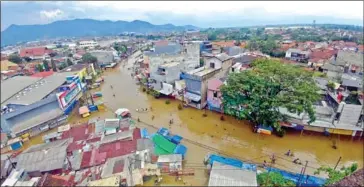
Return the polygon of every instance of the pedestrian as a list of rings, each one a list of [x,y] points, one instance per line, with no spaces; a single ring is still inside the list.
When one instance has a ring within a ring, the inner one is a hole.
[[[267,163],[266,160],[264,160],[263,165],[263,167],[266,167]]]
[[[111,89],[113,89],[113,87],[114,86],[110,85]]]
[[[140,122],[139,116],[137,119],[138,122]]]
[[[145,108],[145,111],[148,111],[148,108]]]
[[[271,158],[271,162],[274,164],[276,160],[274,153]]]
[[[115,94],[113,94],[113,97],[115,97]]]
[[[153,111],[152,107],[150,107],[150,111]]]
[[[289,151],[284,155],[289,156],[290,156],[291,150],[287,150]]]
[[[152,120],[154,120],[155,116],[153,114],[152,116]]]

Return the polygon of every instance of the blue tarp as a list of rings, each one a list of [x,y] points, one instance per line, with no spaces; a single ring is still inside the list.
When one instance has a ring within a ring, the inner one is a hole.
[[[161,128],[156,132],[159,134],[165,137],[167,137],[169,134],[169,130],[165,128]]]
[[[174,154],[181,154],[183,159],[184,159],[185,155],[187,151],[187,149],[184,145],[180,144],[178,145],[177,146],[174,151]]]
[[[145,128],[140,131],[142,139],[143,138],[149,138],[149,134],[146,128]]]
[[[176,144],[179,144],[183,138],[184,137],[182,137],[178,135],[174,135],[171,139],[171,143],[172,142]]]
[[[243,162],[237,159],[229,158],[224,157],[213,154],[209,156],[209,163],[212,165],[214,161],[219,162],[223,164],[230,165],[236,167],[253,171],[256,171],[256,165],[254,164],[243,163]]]
[[[313,176],[308,175],[304,175],[301,179],[301,186],[322,186],[325,184],[326,180],[326,179],[321,178]],[[299,180],[301,176],[301,174],[297,173],[293,173],[275,168],[268,168],[268,171],[277,172],[281,174],[282,174],[285,179],[290,180],[294,182],[298,185]]]
[[[97,106],[93,105],[89,105],[88,108],[90,112],[93,112],[98,110]]]
[[[273,128],[270,126],[259,125],[258,128],[268,130],[272,132],[273,132]]]

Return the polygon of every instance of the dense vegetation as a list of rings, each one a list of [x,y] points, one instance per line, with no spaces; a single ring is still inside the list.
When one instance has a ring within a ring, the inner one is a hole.
[[[259,186],[271,186],[275,187],[290,186],[296,186],[294,182],[289,180],[284,179],[284,178],[280,173],[276,172],[263,172],[265,173],[258,174],[257,179]]]
[[[343,167],[339,169],[341,170],[335,170],[334,168],[326,167],[326,166],[321,167],[315,171],[315,174],[320,174],[320,172],[324,172],[328,174],[328,178],[326,182],[326,184],[333,184],[341,180],[345,177],[350,175],[356,171],[358,167],[359,166],[355,163],[348,167]]]
[[[286,121],[286,116],[281,113],[279,109],[280,107],[288,109],[291,113],[295,113],[299,114],[304,112],[308,113],[310,119],[309,123],[315,121],[315,113],[312,104],[319,99],[318,89],[315,85],[313,78],[312,72],[303,71],[301,68],[288,64],[283,64],[277,60],[263,59],[259,59],[252,63],[253,70],[230,74],[227,80],[227,85],[223,85],[221,89],[223,97],[223,101],[224,113],[235,116],[240,119],[247,119],[254,123],[273,127],[279,131],[280,129],[279,121]]]

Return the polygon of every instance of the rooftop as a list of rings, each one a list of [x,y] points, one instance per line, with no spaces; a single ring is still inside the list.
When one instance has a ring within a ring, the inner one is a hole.
[[[103,179],[93,181],[89,182],[90,183],[86,186],[120,186],[120,176],[114,176],[112,177],[111,177]]]
[[[41,79],[39,78],[30,77],[26,76],[16,76],[1,82],[1,104],[3,105],[4,102],[25,88],[39,80]]]
[[[182,155],[180,154],[171,154],[167,155],[161,155],[158,157],[158,161],[156,162],[161,163],[177,162],[182,162]]]
[[[177,62],[170,62],[172,63],[168,63],[160,65],[159,67],[164,68],[172,67],[177,66],[181,63]]]
[[[233,166],[227,165],[222,164],[218,162],[214,162],[210,173],[210,177],[209,181],[208,186],[258,186],[257,181],[256,172],[248,170],[238,168]]]
[[[15,95],[8,99],[8,100],[4,103],[9,104],[30,105],[42,99],[58,88],[60,86],[66,82],[66,77],[74,74],[70,72],[65,72],[63,73],[55,73],[52,75],[42,79],[30,85],[26,88],[20,91]]]
[[[38,171],[43,172],[50,171],[63,168],[64,163],[66,158],[66,153],[67,155],[66,149],[68,145],[68,140],[60,140],[58,141],[39,145],[31,147],[23,153],[18,156],[17,169],[24,168],[27,172]]]
[[[195,69],[188,72],[186,73],[193,75],[201,77],[215,71],[216,70],[212,68],[208,68],[203,67],[196,69]]]
[[[215,79],[217,78],[208,80],[208,88],[209,90],[213,90],[215,91],[220,90],[220,86],[224,85],[223,84],[223,82],[219,79]]]

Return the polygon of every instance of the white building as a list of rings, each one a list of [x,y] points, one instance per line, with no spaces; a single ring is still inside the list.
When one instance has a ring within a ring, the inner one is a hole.
[[[98,45],[98,43],[94,41],[80,41],[79,44],[80,47],[94,47]]]

